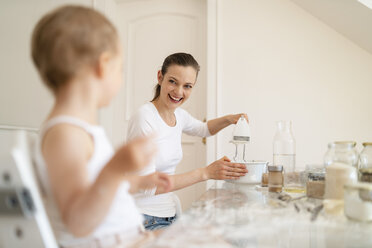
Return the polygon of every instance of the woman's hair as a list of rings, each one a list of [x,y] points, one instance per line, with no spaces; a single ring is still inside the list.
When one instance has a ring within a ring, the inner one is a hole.
[[[166,57],[163,63],[161,70],[162,75],[164,76],[167,72],[168,68],[173,65],[188,66],[190,66],[194,68],[196,72],[196,78],[198,75],[199,70],[200,72],[200,67],[198,63],[191,54],[183,53],[175,53]],[[158,83],[155,87],[155,93],[153,98],[152,101],[156,100],[160,95],[161,87]]]
[[[98,61],[101,54],[106,51],[115,54],[118,52],[118,35],[116,29],[108,19],[100,13],[90,8],[79,6],[68,5],[58,8],[47,14],[39,21],[33,30],[31,44],[33,61],[44,83],[55,93],[61,86],[69,81],[79,74],[84,67],[94,66]]]

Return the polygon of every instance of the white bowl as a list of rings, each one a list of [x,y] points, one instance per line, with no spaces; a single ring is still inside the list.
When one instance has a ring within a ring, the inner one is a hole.
[[[240,163],[245,165],[248,172],[243,176],[238,179],[232,180],[228,180],[226,181],[237,183],[256,184],[260,184],[262,179],[262,174],[266,171],[266,167],[268,163],[268,161],[257,161],[253,160],[253,161],[244,162]]]

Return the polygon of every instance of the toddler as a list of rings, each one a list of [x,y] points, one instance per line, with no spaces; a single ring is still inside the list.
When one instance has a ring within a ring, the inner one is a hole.
[[[45,205],[56,237],[61,247],[86,247],[127,245],[135,239],[141,231],[142,216],[138,211],[130,194],[155,187],[168,191],[171,185],[167,174],[154,173],[144,178],[136,176],[135,172],[140,170],[149,163],[156,150],[151,137],[141,137],[122,146],[115,153],[102,127],[96,124],[98,109],[108,105],[118,91],[122,81],[122,58],[117,31],[110,21],[97,11],[89,8],[77,6],[63,6],[45,15],[37,24],[32,35],[32,58],[42,80],[54,95],[55,102],[40,131],[39,141],[36,148],[36,161],[42,188],[45,193]]]

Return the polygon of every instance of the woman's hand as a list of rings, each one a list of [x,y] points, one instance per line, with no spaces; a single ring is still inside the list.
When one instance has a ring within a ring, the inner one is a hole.
[[[249,124],[249,120],[248,117],[246,113],[239,113],[241,114],[229,115],[227,116],[228,120],[229,120],[230,124],[236,124],[241,116],[243,115]]]
[[[113,175],[119,176],[123,176],[127,173],[135,172],[140,170],[150,163],[153,157],[156,152],[156,146],[153,140],[153,136],[148,137],[143,137],[135,139],[131,141],[119,148],[113,157],[108,164]]]
[[[248,123],[249,123],[247,114],[243,113],[239,113],[241,114],[229,115],[228,115],[211,120],[210,119],[207,123],[210,134],[213,135],[217,133],[224,128],[232,124],[236,124],[241,116],[243,115],[246,119]]]
[[[204,179],[214,179],[218,180],[227,179],[239,179],[240,177],[245,175],[248,171],[245,166],[244,164],[235,163],[231,163],[230,158],[229,160],[226,156],[214,162],[208,166],[204,168]]]
[[[159,191],[165,193],[170,191],[172,187],[172,183],[169,176],[166,174],[158,172],[157,172],[144,176],[135,176],[137,175],[130,176],[126,179],[131,183],[131,186],[130,193],[135,193],[141,190],[148,190],[152,189],[156,187],[158,192]]]

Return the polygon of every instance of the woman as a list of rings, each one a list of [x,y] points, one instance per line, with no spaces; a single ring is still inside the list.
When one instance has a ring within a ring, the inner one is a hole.
[[[242,114],[230,115],[211,120],[205,123],[195,119],[187,112],[179,107],[189,98],[196,82],[198,73],[200,68],[197,62],[192,55],[184,53],[176,53],[169,56],[165,59],[161,69],[158,73],[158,83],[156,87],[155,95],[152,101],[142,106],[134,115],[129,122],[128,133],[128,140],[141,136],[157,133],[156,140],[158,148],[158,152],[153,162],[142,171],[142,175],[146,175],[158,171],[170,175],[172,191],[178,190],[196,183],[210,179],[237,179],[241,176],[248,172],[243,164],[231,163],[229,159],[225,157],[205,167],[196,169],[186,173],[175,175],[175,170],[182,158],[181,136],[183,132],[189,135],[193,135],[203,137],[207,137],[215,134],[225,127],[236,123]],[[176,208],[172,192],[168,193],[164,192],[159,188],[143,192],[136,196],[136,203],[145,218],[144,224],[146,229],[151,230],[162,228],[174,222],[176,212]]]

